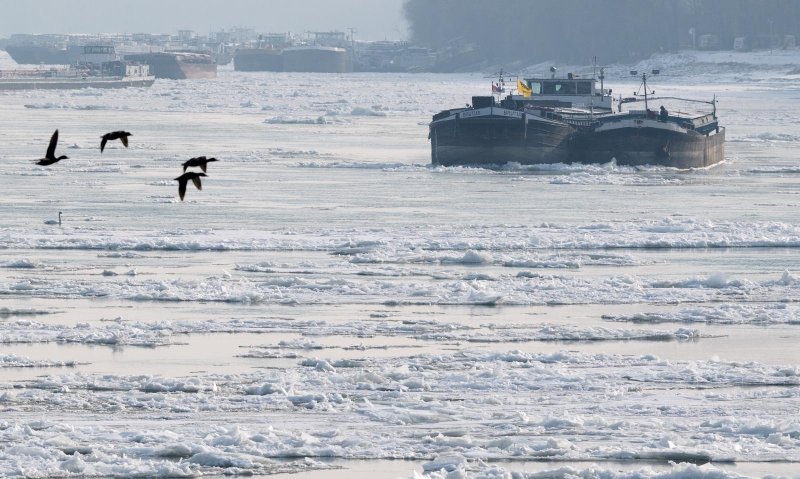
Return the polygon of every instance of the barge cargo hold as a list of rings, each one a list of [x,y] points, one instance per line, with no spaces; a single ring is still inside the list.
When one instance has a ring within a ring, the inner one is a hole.
[[[155,77],[150,74],[148,65],[119,61],[113,46],[105,45],[88,45],[83,47],[79,63],[75,65],[42,69],[14,70],[0,71],[0,90],[68,89],[97,88],[149,87],[154,83]]]

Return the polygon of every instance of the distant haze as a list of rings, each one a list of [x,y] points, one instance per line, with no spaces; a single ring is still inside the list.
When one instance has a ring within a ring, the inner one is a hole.
[[[255,29],[259,32],[289,32],[320,31],[356,29],[355,38],[364,40],[405,39],[407,35],[407,26],[402,13],[403,0],[305,0],[299,1],[273,0],[0,0],[0,36],[6,37],[13,33],[171,33],[181,29],[195,30],[201,34],[237,26]]]
[[[656,53],[690,48],[732,50],[738,39],[738,49],[794,48],[800,35],[800,0],[505,0],[499,3],[495,0],[407,0],[404,9],[409,23],[410,37],[414,42],[440,51],[446,64],[440,64],[440,68],[472,70],[498,65],[529,65],[550,60],[588,65],[594,56],[599,56],[601,62],[633,62]]]

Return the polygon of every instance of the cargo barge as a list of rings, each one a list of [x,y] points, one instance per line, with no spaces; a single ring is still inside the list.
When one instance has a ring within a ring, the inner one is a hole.
[[[102,43],[114,45],[121,49],[124,60],[148,64],[151,72],[156,78],[179,79],[208,78],[216,78],[218,62],[226,63],[230,61],[232,56],[227,45],[221,42],[195,37],[191,31],[181,31],[178,36],[142,34],[100,35],[34,35],[20,34],[14,35],[5,43],[4,48],[17,64],[52,65],[73,65],[80,62],[84,46]]]
[[[279,72],[283,71],[283,63],[282,50],[275,48],[237,48],[233,58],[235,71],[240,71],[251,72],[260,71]]]
[[[152,85],[156,79],[152,76],[139,74],[127,66],[125,74],[116,75],[112,73],[94,75],[81,70],[72,68],[35,71],[0,71],[0,90],[74,89],[91,88],[111,88],[148,87]]]
[[[208,79],[217,77],[217,64],[214,56],[206,52],[184,51],[167,51],[163,52],[128,54],[124,58],[128,61],[133,61],[149,65],[150,70],[156,78],[173,79]]]
[[[237,48],[234,54],[234,70],[239,71],[304,72],[325,73],[343,73],[352,72],[354,68],[354,58],[352,44],[352,39],[348,41],[343,32],[309,32],[309,40],[295,42],[289,36],[280,34],[269,34],[260,36],[258,42],[249,48],[243,47]]]
[[[63,67],[52,67],[45,69],[21,70],[10,70],[0,71],[0,90],[68,89],[99,88],[149,87],[154,83],[155,77],[150,74],[148,65],[125,62],[118,60],[113,46],[103,45],[91,45],[82,47],[77,64]]]
[[[603,75],[601,71],[599,88],[595,78],[581,78],[571,75],[564,79],[550,78],[531,78],[517,81],[516,93],[499,99],[506,85],[503,78],[492,84],[493,96],[475,96],[467,107],[445,110],[435,115],[429,125],[432,163],[438,165],[497,165],[514,162],[526,165],[552,163],[604,163],[614,160],[621,165],[655,165],[685,169],[711,166],[724,160],[725,129],[719,125],[714,101],[701,101],[671,97],[655,98],[647,89],[647,75],[641,75],[645,95],[615,99],[602,85]],[[657,112],[650,109],[650,103],[663,101],[699,104],[712,108],[711,113],[670,112],[662,105]],[[622,111],[623,104],[644,101],[644,109]]]
[[[351,56],[348,50],[339,47],[317,46],[301,46],[289,47],[283,50],[282,54],[283,60],[283,71],[288,72],[344,73],[352,72],[353,68]]]
[[[80,47],[72,46],[61,48],[54,46],[50,46],[30,44],[9,44],[5,48],[11,58],[18,64],[29,64],[64,65],[73,64],[77,62],[80,51]]]
[[[234,70],[239,71],[301,72],[328,73],[345,73],[353,71],[352,55],[347,49],[336,47],[314,46],[293,46],[280,49],[272,48],[238,48],[234,55]]]

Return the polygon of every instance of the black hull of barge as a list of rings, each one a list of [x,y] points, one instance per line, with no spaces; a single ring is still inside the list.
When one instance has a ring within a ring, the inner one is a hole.
[[[524,165],[566,163],[602,164],[614,160],[621,166],[662,166],[680,169],[703,168],[714,165],[724,160],[725,129],[705,135],[694,131],[679,132],[650,128],[624,128],[602,132],[579,130],[567,124],[537,119],[519,119],[497,118],[481,118],[432,123],[430,130],[432,164],[446,166],[499,165],[509,163],[518,163]]]
[[[605,163],[615,159],[618,165],[633,166],[649,165],[671,167],[680,169],[703,168],[711,166],[724,160],[725,128],[720,128],[718,132],[704,135],[691,130],[685,133],[647,128],[623,128],[612,131],[602,132],[580,132],[574,136],[571,147],[570,161],[576,163]]]
[[[568,145],[570,136],[576,131],[571,126],[549,121],[545,121],[502,118],[482,118],[449,121],[431,125],[430,132],[432,164],[450,166],[500,165],[513,162],[525,165],[568,162],[570,155]]]

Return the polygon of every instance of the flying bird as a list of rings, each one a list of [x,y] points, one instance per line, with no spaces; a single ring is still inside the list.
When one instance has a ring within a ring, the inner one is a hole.
[[[38,165],[47,166],[55,163],[63,159],[68,159],[68,157],[64,155],[59,157],[55,157],[55,151],[58,141],[58,135],[59,137],[58,129],[56,129],[51,138],[44,158],[38,160],[37,163]]]
[[[100,137],[103,140],[100,140],[100,152],[101,154],[106,147],[106,143],[112,140],[120,140],[126,149],[128,146],[128,137],[133,135],[131,132],[125,131],[120,130],[118,131],[113,131],[104,135]]]
[[[174,180],[179,182],[179,195],[181,200],[183,202],[186,191],[188,181],[191,180],[194,184],[198,190],[202,190],[202,186],[200,177],[208,176],[203,173],[190,172],[182,174]]]
[[[207,162],[219,161],[215,158],[207,158],[204,156],[199,156],[191,159],[183,163],[183,170],[185,173],[188,167],[194,167],[199,166],[203,172],[207,171]]]
[[[128,147],[128,137],[133,135],[129,132],[123,131],[120,130],[104,134],[101,138],[101,154],[104,149],[107,142],[119,139],[126,148]]]

